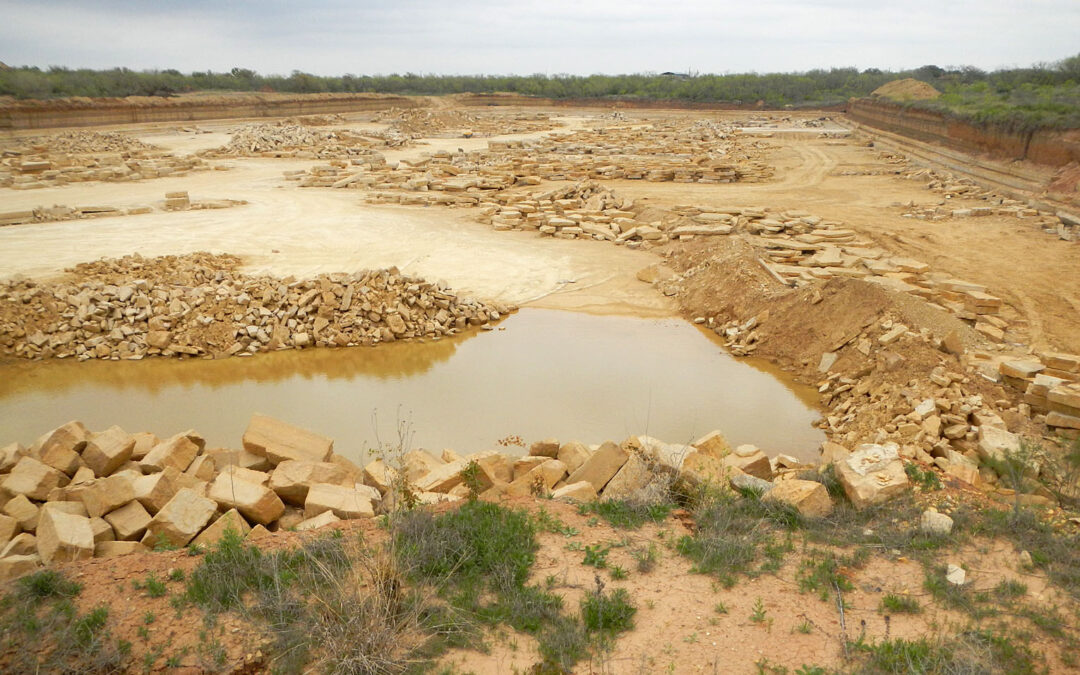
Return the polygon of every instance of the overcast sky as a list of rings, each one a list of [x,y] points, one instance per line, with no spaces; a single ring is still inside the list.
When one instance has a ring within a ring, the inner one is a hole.
[[[536,0],[75,0],[0,0],[0,60],[10,65],[197,70],[226,71],[237,65],[270,75],[300,70],[322,75],[403,73],[472,74],[695,72],[785,72],[834,67],[900,69],[927,65],[972,65],[986,69],[1055,61],[1080,52],[1080,0]]]

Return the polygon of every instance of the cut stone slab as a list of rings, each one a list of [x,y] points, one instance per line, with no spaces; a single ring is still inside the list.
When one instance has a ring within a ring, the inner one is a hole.
[[[8,581],[35,572],[41,565],[41,558],[35,553],[30,554],[6,556],[0,559],[0,581]]]
[[[378,491],[369,486],[357,485],[351,488],[337,485],[323,484],[315,484],[310,486],[304,510],[305,519],[310,519],[327,511],[333,511],[336,516],[343,519],[350,519],[370,517],[374,516],[374,502],[379,498]]]
[[[629,453],[621,447],[611,442],[606,442],[594,453],[574,472],[566,480],[567,485],[584,481],[591,484],[595,492],[599,494],[607,484],[623,466],[629,458]]]
[[[732,488],[741,491],[751,491],[763,496],[775,486],[772,482],[740,472],[732,476],[729,481]]]
[[[217,505],[215,501],[200,495],[192,489],[182,487],[176,493],[149,522],[142,543],[152,549],[160,540],[176,547],[184,547],[206,526],[217,511]]]
[[[0,549],[7,545],[21,530],[18,521],[13,517],[6,515],[0,515]]]
[[[70,476],[83,464],[79,453],[84,449],[87,442],[88,432],[80,422],[72,421],[54,430],[42,439],[38,453],[38,458],[44,463]]]
[[[0,449],[0,473],[7,473],[13,468],[20,458],[28,454],[28,451],[20,443],[12,443]]]
[[[305,429],[262,415],[254,414],[243,436],[243,448],[249,452],[265,457],[274,465],[287,460],[302,460],[318,462],[325,462],[330,458],[333,447],[333,440]]]
[[[654,476],[648,464],[641,456],[639,452],[631,452],[627,460],[615,475],[604,488],[602,496],[606,499],[626,499],[631,497],[650,483]]]
[[[539,456],[525,456],[516,459],[512,466],[512,474],[514,480],[526,474],[536,467],[546,462],[550,458]]]
[[[58,511],[83,517],[89,517],[84,505],[78,501],[57,500],[44,503],[41,506],[41,513],[50,510]]]
[[[205,440],[193,430],[188,430],[163,441],[150,450],[139,463],[143,473],[150,473],[162,471],[167,467],[171,467],[180,472],[186,471],[193,461],[205,447]]]
[[[638,436],[637,441],[641,452],[645,458],[659,467],[665,467],[676,473],[681,471],[683,462],[686,456],[697,451],[692,446],[679,444],[670,444],[648,436]]]
[[[236,466],[255,471],[267,471],[272,470],[273,466],[265,456],[260,456],[244,450],[211,449],[205,452],[214,460],[215,466],[222,470],[230,466]]]
[[[512,496],[523,496],[531,494],[546,495],[551,488],[567,475],[565,464],[556,459],[551,459],[544,455],[546,461],[538,465],[527,473],[521,476],[507,486],[505,493]],[[492,486],[488,485],[481,492]]]
[[[572,473],[578,469],[588,458],[592,452],[583,444],[577,441],[572,441],[561,445],[557,458],[566,465],[568,472]]]
[[[93,534],[95,546],[99,543],[107,541],[116,541],[115,533],[111,525],[102,518],[98,517],[90,518],[91,527]]]
[[[921,515],[919,528],[922,533],[934,536],[947,536],[951,533],[954,522],[952,518],[945,514],[940,513],[933,509],[927,509]]]
[[[402,466],[408,481],[412,483],[422,478],[432,471],[446,464],[446,463],[425,450],[419,449],[407,452],[402,458]]]
[[[26,532],[22,532],[11,539],[0,551],[0,558],[15,555],[37,555],[37,547],[36,538],[33,534]]]
[[[135,441],[133,437],[118,426],[114,426],[102,432],[91,435],[82,453],[82,459],[85,464],[92,469],[97,477],[105,477],[116,471],[119,467],[131,459]]]
[[[62,562],[86,559],[93,557],[95,544],[93,531],[89,518],[70,514],[56,509],[44,509],[41,515],[36,534],[37,552],[43,563]]]
[[[794,479],[775,482],[772,488],[761,498],[765,501],[772,501],[784,503],[795,507],[803,517],[812,518],[820,518],[829,515],[833,508],[833,503],[824,485],[815,481]]]
[[[884,502],[906,491],[911,486],[899,455],[899,447],[894,443],[880,444],[865,444],[856,449],[851,455],[835,464],[837,477],[850,501],[858,508]]]
[[[328,510],[312,518],[303,521],[296,525],[296,530],[299,531],[313,530],[318,529],[342,520],[332,510]]]
[[[1020,436],[997,427],[983,425],[979,427],[979,438],[976,450],[980,458],[985,462],[1002,461],[1010,454],[1020,451]]]
[[[138,541],[105,541],[95,545],[94,557],[99,558],[109,558],[138,553],[149,553],[150,549]]]
[[[820,463],[824,466],[832,464],[849,456],[851,452],[842,445],[828,441],[822,442]]]
[[[559,441],[555,437],[531,443],[528,454],[531,456],[540,456],[554,459],[558,457],[560,446]]]
[[[734,475],[743,473],[741,470],[723,461],[726,456],[719,457],[711,453],[698,451],[690,454],[685,457],[682,464],[682,476],[699,485],[711,484],[717,486],[724,486]]]
[[[220,471],[217,476],[226,475],[238,480],[242,480],[261,485],[268,485],[272,474],[261,471],[252,470],[237,466],[227,466]]]
[[[443,464],[434,469],[424,476],[415,481],[416,487],[420,490],[426,492],[433,492],[446,493],[463,482],[462,470],[466,468],[468,461],[463,459],[447,464]]]
[[[156,446],[160,443],[160,439],[154,434],[149,432],[134,432],[131,436],[135,439],[135,443],[132,454],[132,460],[137,461],[142,459]]]
[[[181,479],[181,474],[175,469],[170,467],[161,472],[144,476],[135,480],[134,485],[136,498],[147,510],[152,515],[158,513],[175,495],[184,485]]]
[[[14,518],[22,531],[32,532],[36,529],[40,513],[40,507],[23,495],[17,495],[6,503],[2,510],[3,514]]]
[[[210,486],[207,496],[226,510],[236,509],[247,518],[253,522],[267,526],[283,514],[285,508],[283,502],[275,492],[266,486],[238,479],[228,474],[220,474]]]
[[[78,494],[86,508],[87,514],[91,517],[101,517],[122,506],[136,499],[135,486],[135,481],[130,474],[121,473],[104,478],[97,479],[93,482],[79,488]]]
[[[210,481],[218,474],[213,458],[204,454],[196,457],[184,472],[184,475],[190,476],[198,480]]]
[[[208,527],[193,539],[191,543],[208,549],[216,545],[224,536],[229,528],[238,534],[243,540],[251,530],[251,526],[238,510],[230,509],[218,518]]]
[[[552,496],[553,499],[567,500],[582,502],[592,501],[598,498],[598,494],[593,484],[590,481],[585,480],[567,484],[553,491]]]
[[[298,506],[304,506],[310,485],[320,483],[352,486],[356,481],[344,467],[332,462],[313,462],[289,460],[278,464],[270,476],[269,486],[284,502]]]
[[[57,488],[66,486],[70,480],[64,473],[37,460],[32,457],[24,456],[19,460],[0,486],[11,495],[22,495],[28,498],[40,501],[46,500],[50,492]]]
[[[382,459],[376,459],[365,466],[363,470],[364,476],[363,481],[365,484],[375,488],[384,496],[390,490],[391,490],[398,474],[396,470],[391,467]]]
[[[123,541],[137,541],[141,539],[152,517],[146,509],[137,501],[132,501],[127,504],[107,514],[104,518],[114,530],[117,539]]]
[[[961,567],[951,563],[947,565],[946,580],[951,584],[957,586],[963,586],[966,582],[966,571]]]
[[[734,451],[723,458],[724,464],[740,470],[744,473],[766,480],[771,480],[773,475],[771,462],[766,454],[756,446],[746,444],[736,447]]]
[[[721,459],[732,452],[732,448],[720,430],[714,430],[690,444],[700,452]]]

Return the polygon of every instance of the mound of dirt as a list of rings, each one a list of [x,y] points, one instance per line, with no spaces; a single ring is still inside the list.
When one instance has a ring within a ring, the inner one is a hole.
[[[870,96],[887,98],[900,101],[931,100],[941,97],[941,93],[932,86],[924,82],[911,78],[905,78],[887,83],[872,92]]]

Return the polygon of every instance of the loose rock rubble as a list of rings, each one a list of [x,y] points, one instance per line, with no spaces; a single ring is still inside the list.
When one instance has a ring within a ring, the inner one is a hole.
[[[487,451],[462,456],[448,449],[439,456],[418,448],[393,458],[377,458],[362,468],[334,451],[333,439],[256,413],[243,434],[241,450],[210,448],[198,433],[189,429],[164,440],[146,432],[130,433],[116,426],[94,433],[75,420],[44,434],[27,449],[17,443],[0,448],[0,581],[29,573],[43,564],[148,551],[163,546],[212,545],[230,529],[251,539],[270,531],[318,529],[343,519],[370,518],[406,503],[428,504],[477,496],[484,499],[532,495],[577,501],[637,496],[679,480],[719,486],[752,484],[766,499],[789,504],[810,518],[829,514],[833,504],[823,483],[800,478],[808,467],[781,456],[771,461],[755,446],[731,448],[720,432],[713,432],[689,445],[669,444],[644,435],[593,446],[547,439],[534,443],[523,458]],[[889,488],[857,487],[866,503],[876,503],[908,488],[902,467]],[[887,459],[871,466],[872,471],[891,470]]]
[[[259,351],[320,346],[370,345],[401,339],[442,337],[496,322],[515,308],[459,297],[442,285],[401,274],[396,268],[326,275],[307,280],[247,276],[239,272],[239,260],[233,256],[199,253],[150,259],[135,256],[83,264],[68,270],[74,280],[44,284],[26,280],[0,285],[0,352],[23,358],[138,359],[147,356],[210,356],[249,355]]]
[[[388,145],[387,140],[378,138],[374,133],[363,135],[347,130],[316,130],[304,125],[292,124],[258,124],[244,126],[233,130],[230,140],[225,146],[200,153],[205,157],[259,157],[282,158],[336,159],[366,158],[369,162],[382,156],[373,148]]]
[[[391,108],[376,115],[373,120],[389,123],[392,129],[410,138],[436,137],[452,131],[454,136],[467,137],[530,133],[549,130],[561,126],[544,113],[477,113],[460,110],[438,110],[415,108],[402,110]]]
[[[0,226],[73,220],[124,215],[139,215],[154,212],[154,206],[144,205],[123,208],[101,205],[72,207],[64,205],[54,205],[50,207],[39,207],[29,210],[0,213]],[[230,207],[247,204],[246,200],[214,199],[192,201],[186,191],[177,191],[166,194],[162,207],[169,211],[231,208]]]

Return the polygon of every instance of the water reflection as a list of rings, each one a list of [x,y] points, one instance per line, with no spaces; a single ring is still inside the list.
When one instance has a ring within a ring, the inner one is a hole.
[[[276,416],[333,437],[337,451],[363,461],[369,448],[397,439],[398,422],[405,422],[412,447],[453,448],[464,453],[494,447],[499,439],[515,435],[530,441],[549,436],[595,443],[644,432],[673,442],[687,442],[717,427],[734,443],[753,443],[767,450],[811,458],[824,436],[809,425],[816,417],[814,392],[726,355],[709,333],[680,320],[595,316],[549,310],[526,309],[507,319],[500,330],[433,342],[393,344],[370,348],[278,352],[244,359],[174,361],[17,363],[0,365],[0,444],[16,440],[24,443],[69,419],[79,419],[95,430],[112,425],[166,435],[194,427],[214,446],[236,447],[253,411]]]
[[[236,357],[217,360],[210,365],[206,359],[178,359],[148,358],[136,361],[89,361],[82,363],[60,360],[41,362],[16,361],[0,364],[0,399],[25,391],[59,391],[83,385],[90,379],[101,386],[116,390],[139,389],[153,394],[174,386],[202,385],[214,389],[243,381],[270,383],[298,377],[310,378],[345,379],[365,378],[392,379],[419,375],[428,371],[436,364],[450,359],[461,342],[475,335],[475,331],[459,336],[421,342],[399,342],[370,347],[279,351],[250,357]]]

